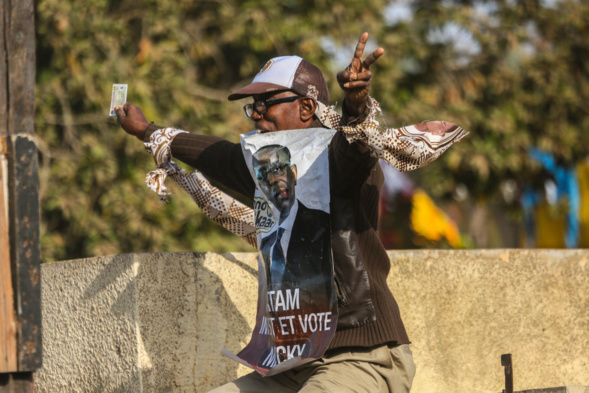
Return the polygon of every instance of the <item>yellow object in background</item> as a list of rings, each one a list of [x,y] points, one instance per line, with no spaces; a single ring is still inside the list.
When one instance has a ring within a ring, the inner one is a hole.
[[[411,223],[414,231],[419,235],[431,241],[440,241],[444,237],[453,248],[458,248],[463,246],[459,231],[456,225],[443,211],[439,209],[431,199],[424,191],[417,189],[414,194],[412,200],[413,205],[411,215]]]
[[[580,197],[580,206],[579,219],[580,225],[579,248],[585,248],[589,247],[589,163],[584,162],[577,165],[577,174]]]
[[[566,248],[565,242],[566,220],[566,215],[562,214],[556,214],[550,205],[545,201],[544,201],[535,207],[536,237],[535,248]]]

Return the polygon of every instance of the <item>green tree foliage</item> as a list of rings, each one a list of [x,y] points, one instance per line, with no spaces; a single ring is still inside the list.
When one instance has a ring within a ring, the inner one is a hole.
[[[224,251],[251,250],[247,244],[205,218],[190,199],[176,187],[170,205],[163,205],[145,185],[143,176],[154,167],[152,159],[137,140],[126,135],[107,114],[112,83],[126,83],[130,86],[128,100],[142,107],[147,117],[159,124],[216,135],[237,141],[239,133],[251,130],[251,122],[243,116],[242,103],[226,103],[227,92],[248,81],[270,57],[295,53],[307,58],[327,70],[331,58],[321,46],[321,36],[357,38],[368,25],[379,26],[381,1],[369,0],[360,7],[350,0],[334,4],[318,1],[311,7],[304,2],[288,1],[278,4],[274,1],[114,1],[100,0],[78,1],[39,0],[36,9],[37,54],[36,131],[39,137],[42,217],[42,242],[44,261],[129,252],[176,250]],[[336,76],[327,75],[333,86]]]
[[[439,164],[426,168],[422,173],[436,196],[451,193],[457,183],[464,183],[475,197],[491,198],[496,196],[500,183],[510,179],[522,186],[544,177],[539,166],[528,158],[528,148],[535,146],[550,152],[563,164],[572,164],[587,156],[589,145],[589,134],[585,131],[589,125],[587,101],[589,97],[589,38],[588,31],[589,5],[580,1],[421,1],[412,7],[413,16],[411,20],[386,27],[379,39],[389,51],[378,77],[383,82],[375,85],[376,94],[397,122],[411,124],[418,120],[445,119],[460,125],[471,132],[470,137],[451,149]]]
[[[440,1],[388,3],[380,0],[327,2],[218,0],[206,1],[135,0],[109,1],[38,0],[36,8],[37,55],[36,131],[39,136],[43,247],[44,261],[129,252],[176,250],[221,251],[252,250],[245,243],[207,219],[176,186],[169,205],[164,205],[144,185],[144,174],[153,168],[153,161],[140,142],[126,135],[107,114],[112,83],[128,83],[128,100],[141,106],[148,118],[159,124],[237,140],[239,134],[252,128],[241,109],[243,102],[226,103],[227,92],[247,83],[265,61],[274,56],[297,54],[322,67],[332,91],[332,103],[342,99],[334,74],[350,56],[357,39],[364,30],[388,52],[376,65],[373,95],[382,102],[388,127],[435,119],[445,119],[472,131],[468,139],[452,148],[440,162],[423,171],[423,177],[436,196],[449,195],[457,184],[464,183],[474,195],[494,196],[500,182],[510,178],[522,183],[541,174],[539,168],[528,160],[526,151],[532,144],[552,152],[566,164],[586,155],[589,136],[581,131],[587,126],[589,36],[587,32],[588,6],[579,1]],[[404,6],[410,18],[390,21],[398,5]],[[454,37],[468,37],[470,45],[462,45]]]

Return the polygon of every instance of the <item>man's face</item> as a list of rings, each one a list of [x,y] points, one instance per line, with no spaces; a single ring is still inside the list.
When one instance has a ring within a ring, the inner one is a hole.
[[[281,211],[290,210],[295,200],[296,170],[296,166],[290,164],[289,155],[281,146],[277,148],[263,148],[254,154],[253,166],[260,184],[262,191],[268,199]]]
[[[251,118],[255,123],[255,128],[263,132],[270,132],[306,128],[300,117],[299,106],[298,101],[281,103],[270,106],[264,114],[260,114],[254,111]],[[291,91],[284,91],[276,93],[276,92],[253,96],[253,101],[274,99],[294,96],[298,95]]]

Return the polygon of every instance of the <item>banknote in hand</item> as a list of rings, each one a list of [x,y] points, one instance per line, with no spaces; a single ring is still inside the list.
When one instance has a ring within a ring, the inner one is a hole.
[[[117,106],[122,107],[126,103],[127,95],[127,84],[113,84],[112,91],[111,103],[110,107],[109,116],[116,116],[116,113],[114,109]]]

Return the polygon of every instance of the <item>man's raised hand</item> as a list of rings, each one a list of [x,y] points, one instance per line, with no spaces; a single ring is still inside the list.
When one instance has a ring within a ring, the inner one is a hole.
[[[364,111],[366,107],[366,102],[370,89],[372,74],[369,68],[378,58],[384,54],[384,48],[379,48],[373,52],[363,61],[362,57],[369,34],[365,31],[360,38],[355,50],[353,58],[349,66],[344,70],[337,74],[337,79],[340,86],[345,94],[344,105],[347,115],[355,117],[361,115]]]
[[[140,107],[127,102],[123,107],[114,107],[116,113],[118,122],[127,133],[134,136],[143,141],[145,131],[149,124]]]

